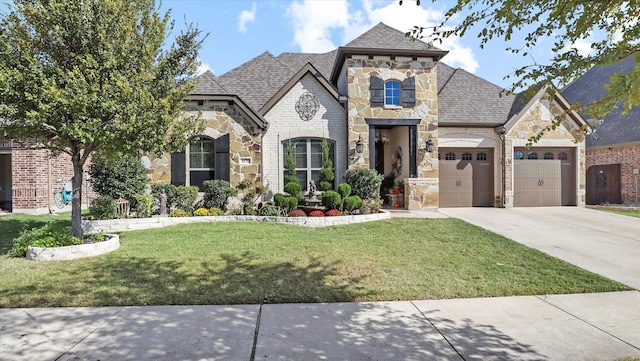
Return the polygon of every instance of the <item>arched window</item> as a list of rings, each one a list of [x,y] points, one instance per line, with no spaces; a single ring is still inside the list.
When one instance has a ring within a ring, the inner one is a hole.
[[[487,159],[487,154],[483,152],[479,152],[478,154],[477,152],[476,160],[481,161],[486,161]]]
[[[568,160],[568,156],[566,152],[559,152],[557,156],[559,160]]]
[[[291,145],[293,158],[296,166],[296,174],[304,191],[308,190],[309,180],[313,180],[319,187],[320,177],[320,171],[322,168],[323,151],[322,150],[322,139],[306,138],[295,138],[283,142],[283,162],[286,166],[287,158],[288,146]],[[335,141],[327,140],[327,144],[329,148],[329,157],[335,166]],[[288,170],[284,169],[284,175],[287,175]]]
[[[445,156],[445,160],[456,160],[456,157],[455,153],[451,152],[447,152]]]
[[[390,80],[385,83],[385,98],[384,103],[385,105],[400,106],[401,104],[401,85],[399,81],[394,80]]]
[[[466,152],[462,154],[462,160],[473,160],[473,157],[471,153],[467,152]]]
[[[528,154],[527,159],[538,159],[538,154],[536,152],[530,151]]]
[[[522,151],[515,151],[514,154],[514,159],[518,160],[519,159],[523,159],[524,155]]]
[[[552,152],[545,152],[544,155],[544,159],[547,160],[553,160],[554,158],[554,156]]]

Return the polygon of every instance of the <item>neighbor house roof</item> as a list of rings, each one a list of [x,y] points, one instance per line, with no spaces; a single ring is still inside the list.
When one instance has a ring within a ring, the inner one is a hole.
[[[503,88],[489,82],[460,68],[455,69],[439,61],[437,66],[438,76],[438,122],[440,126],[494,127],[505,124],[508,119],[509,113],[514,102],[514,96],[503,94]]]
[[[595,129],[595,136],[586,136],[586,147],[609,147],[615,145],[622,145],[640,142],[640,107],[636,106],[630,110],[627,114],[623,114],[621,107],[614,109],[601,120],[589,120]],[[608,66],[593,67],[575,81],[562,90],[562,94],[571,102],[587,105],[603,97],[606,93],[605,84],[609,83],[610,76],[616,73],[630,73],[636,65],[633,55],[628,58]]]

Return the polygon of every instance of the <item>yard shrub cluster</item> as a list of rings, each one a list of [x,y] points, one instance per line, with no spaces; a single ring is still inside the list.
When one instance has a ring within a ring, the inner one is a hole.
[[[28,230],[22,230],[17,238],[14,239],[12,247],[8,252],[9,255],[15,257],[25,257],[29,246],[45,248],[57,247],[82,244],[82,240],[76,237],[73,237],[69,228],[61,227],[52,223],[48,223],[42,227]]]
[[[226,210],[229,200],[229,198],[236,195],[236,190],[230,186],[229,182],[222,180],[211,180],[203,182],[204,188],[204,202],[203,206],[209,208],[214,207],[222,210]]]

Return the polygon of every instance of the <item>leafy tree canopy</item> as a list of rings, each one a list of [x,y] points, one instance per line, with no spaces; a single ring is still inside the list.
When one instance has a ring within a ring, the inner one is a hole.
[[[176,37],[172,45],[165,44],[173,28],[169,13],[160,16],[154,0],[15,0],[7,13],[0,15],[0,118],[5,120],[4,135],[13,139],[34,141],[54,154],[65,153],[70,155],[74,166],[72,216],[74,235],[80,236],[80,200],[82,167],[91,154],[98,152],[106,155],[144,150],[157,153],[184,147],[191,133],[199,132],[201,125],[198,119],[180,117],[182,102],[194,85],[193,80],[198,64],[197,56],[202,42],[200,30],[190,25]]]
[[[587,114],[596,119],[601,118],[615,107],[620,106],[626,111],[640,104],[640,54],[640,4],[635,0],[596,0],[590,1],[570,0],[459,0],[447,11],[443,23],[434,27],[415,26],[407,35],[415,39],[423,39],[429,43],[441,43],[443,39],[453,36],[463,36],[470,32],[476,32],[482,47],[490,41],[495,40],[510,42],[520,33],[524,33],[524,42],[517,47],[507,47],[507,51],[527,57],[531,49],[536,47],[544,39],[553,39],[552,54],[549,65],[536,63],[521,67],[505,78],[516,78],[508,91],[513,92],[525,88],[530,95],[541,87],[563,87],[583,74],[592,67],[612,64],[633,55],[636,63],[634,70],[630,73],[613,75],[606,86],[607,96],[591,104],[576,104],[575,108],[586,107]],[[590,54],[580,54],[573,44],[587,39],[592,42]],[[451,25],[462,14],[460,25]]]

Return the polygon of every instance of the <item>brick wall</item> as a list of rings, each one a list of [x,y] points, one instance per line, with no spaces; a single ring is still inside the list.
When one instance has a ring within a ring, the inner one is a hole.
[[[263,175],[264,183],[272,193],[282,192],[283,182],[284,157],[282,143],[288,139],[304,137],[315,138],[327,138],[335,141],[335,153],[336,159],[334,164],[336,184],[342,182],[342,175],[347,166],[347,143],[346,116],[344,107],[312,76],[307,74],[265,115],[270,127],[263,137]],[[320,105],[314,117],[309,120],[301,119],[295,108],[296,103],[306,91],[312,93],[317,99]]]
[[[49,201],[54,211],[58,210],[50,195],[49,190],[60,190],[65,183],[70,183],[73,176],[72,164],[69,156],[65,154],[49,159],[49,151],[41,149],[28,149],[15,142],[11,150],[12,192],[12,211],[16,213],[45,213],[49,211]],[[84,178],[83,183],[83,203],[85,207],[91,199],[96,198],[91,188]],[[50,170],[51,188],[49,188],[49,172]],[[70,204],[62,210],[70,210]],[[84,168],[87,170],[89,163]]]
[[[597,165],[620,164],[621,172],[621,187],[622,201],[625,203],[637,203],[640,197],[636,188],[636,183],[640,188],[640,175],[633,175],[633,169],[640,169],[640,145],[625,146],[596,149],[586,149],[586,164],[587,170],[590,166]]]

